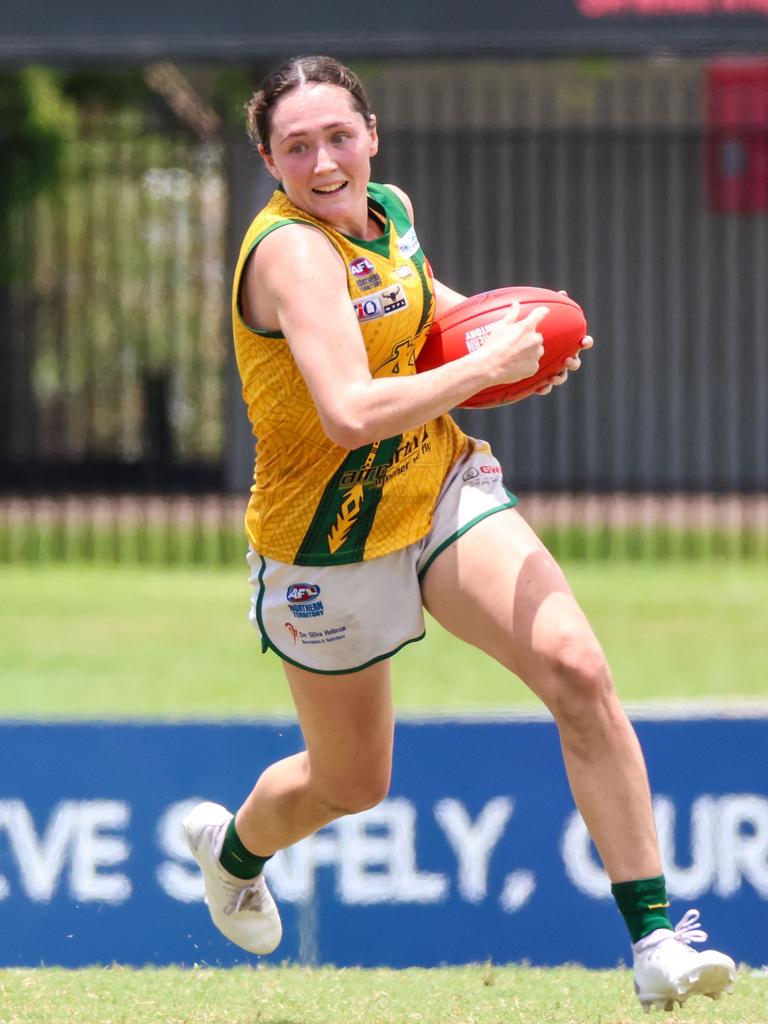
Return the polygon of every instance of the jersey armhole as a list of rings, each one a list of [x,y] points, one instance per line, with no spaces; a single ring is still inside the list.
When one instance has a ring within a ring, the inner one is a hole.
[[[298,218],[284,218],[268,226],[255,238],[239,265],[235,287],[235,307],[238,318],[242,326],[251,333],[261,337],[275,339],[283,339],[283,335],[278,331],[269,331],[254,327],[245,320],[242,307],[242,285],[246,268],[260,242],[278,228],[294,223],[303,224],[308,223]]]

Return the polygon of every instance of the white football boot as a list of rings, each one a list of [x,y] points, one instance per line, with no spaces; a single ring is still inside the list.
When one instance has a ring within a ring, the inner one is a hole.
[[[697,951],[690,948],[690,942],[705,942],[708,934],[699,928],[699,910],[689,909],[673,931],[666,929],[655,930],[633,945],[635,990],[645,1013],[652,1007],[667,1011],[673,1010],[676,1004],[682,1005],[692,995],[701,994],[717,1000],[723,992],[732,992],[736,964],[728,955],[712,950]]]
[[[266,954],[272,952],[278,945],[282,936],[282,928],[278,911],[262,873],[254,879],[243,880],[227,872],[219,861],[227,827],[233,816],[225,807],[211,802],[204,802],[195,806],[183,820],[183,827],[188,845],[203,874],[205,889],[205,900],[215,925],[229,940],[253,954]]]

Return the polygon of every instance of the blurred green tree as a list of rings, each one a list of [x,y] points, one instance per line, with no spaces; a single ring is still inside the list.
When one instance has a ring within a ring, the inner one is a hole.
[[[74,111],[63,97],[54,72],[40,67],[30,67],[19,71],[0,71],[0,220],[0,227],[7,240],[11,218],[41,191],[54,187],[60,178],[64,143],[74,125]],[[0,247],[0,283],[7,284],[23,270],[10,247],[6,244]]]
[[[62,96],[54,71],[29,66],[19,71],[0,71],[0,236],[3,240],[0,250],[0,457],[7,453],[12,439],[12,396],[17,407],[24,399],[23,391],[30,377],[21,363],[25,358],[23,353],[13,351],[11,292],[14,282],[24,279],[29,270],[29,247],[24,245],[23,218],[24,209],[41,191],[55,187],[60,177],[64,142],[73,124],[73,112]]]

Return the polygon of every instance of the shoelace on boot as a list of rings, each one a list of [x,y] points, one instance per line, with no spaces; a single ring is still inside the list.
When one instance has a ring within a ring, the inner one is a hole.
[[[699,927],[700,913],[698,909],[690,908],[675,926],[672,936],[680,942],[687,945],[694,943],[701,943],[706,941],[708,937],[708,933]]]
[[[259,912],[263,909],[262,888],[262,880],[260,876],[252,882],[242,887],[228,881],[224,884],[232,890],[232,898],[224,909],[224,913],[228,915],[238,912],[249,910]]]

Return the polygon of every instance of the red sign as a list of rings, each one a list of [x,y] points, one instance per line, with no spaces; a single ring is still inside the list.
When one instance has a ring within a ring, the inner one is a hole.
[[[711,208],[717,212],[768,212],[768,60],[731,60],[714,62],[707,70],[707,118],[710,131],[706,154],[708,189]]]
[[[576,6],[580,14],[590,18],[613,17],[666,17],[726,15],[741,14],[768,14],[768,0],[576,0]]]

